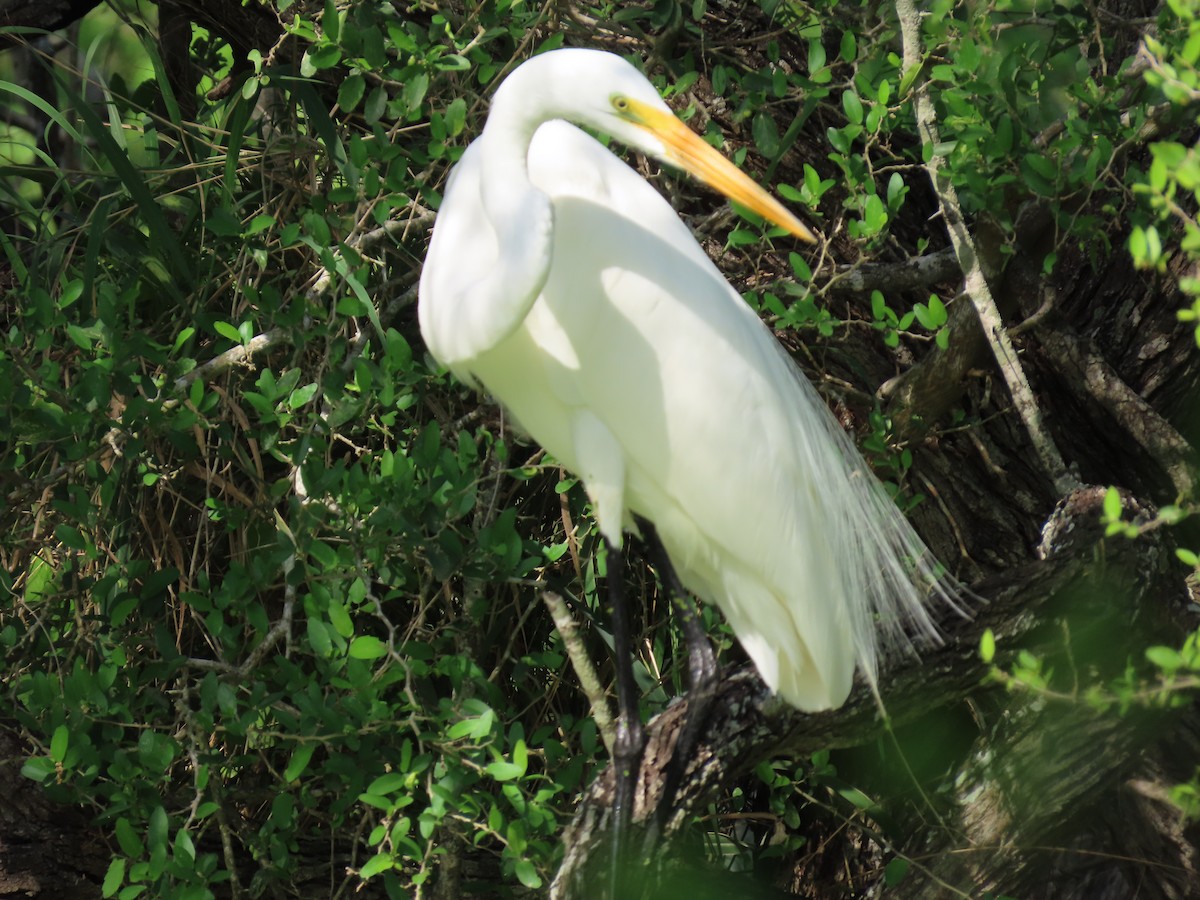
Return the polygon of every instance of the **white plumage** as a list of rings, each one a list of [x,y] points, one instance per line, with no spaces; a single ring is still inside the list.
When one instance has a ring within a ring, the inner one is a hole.
[[[766,682],[791,704],[809,712],[841,705],[849,694],[856,664],[873,680],[879,644],[905,640],[912,630],[935,634],[924,601],[931,591],[946,596],[923,544],[892,503],[814,390],[780,349],[774,337],[729,285],[661,195],[599,143],[563,118],[587,125],[653,157],[690,171],[803,238],[812,238],[799,222],[681,124],[638,70],[614,55],[591,50],[560,50],[536,57],[515,70],[496,92],[486,127],[455,167],[438,217],[420,284],[420,325],[430,352],[459,377],[492,393],[542,446],[584,481],[604,537],[618,547],[634,513],[652,522],[686,588],[719,606]]]

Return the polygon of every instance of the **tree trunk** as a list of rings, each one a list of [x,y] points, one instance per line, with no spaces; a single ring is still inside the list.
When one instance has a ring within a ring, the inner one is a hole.
[[[100,897],[100,885],[111,855],[91,829],[85,812],[55,803],[41,788],[21,774],[21,765],[29,750],[12,723],[0,724],[0,883],[0,898],[61,898],[65,900],[83,900]]]

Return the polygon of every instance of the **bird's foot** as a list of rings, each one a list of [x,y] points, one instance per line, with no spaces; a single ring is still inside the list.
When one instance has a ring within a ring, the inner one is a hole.
[[[695,646],[689,648],[691,685],[686,697],[687,709],[663,777],[663,790],[648,823],[643,853],[652,855],[655,845],[665,832],[674,811],[676,798],[689,768],[695,759],[695,751],[712,706],[717,680],[716,660],[710,644],[703,645],[707,652],[698,652]]]
[[[642,895],[639,888],[643,866],[642,856],[631,853],[633,821],[637,788],[646,740],[644,729],[639,719],[622,715],[619,719],[613,750],[614,788],[612,811],[613,819],[609,895],[610,900],[634,900]]]

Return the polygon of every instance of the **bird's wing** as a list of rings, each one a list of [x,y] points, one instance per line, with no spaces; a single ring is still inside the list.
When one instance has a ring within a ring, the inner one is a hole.
[[[811,709],[842,702],[853,675],[856,639],[844,575],[839,570],[829,493],[827,448],[822,431],[815,447],[803,432],[814,416],[830,417],[813,390],[803,392],[774,338],[730,286],[665,200],[637,174],[575,128],[558,122],[540,129],[530,154],[530,176],[554,199],[555,253],[549,280],[527,323],[533,341],[550,349],[555,360],[546,377],[560,404],[587,410],[606,425],[625,452],[627,505],[654,523],[686,585],[718,603],[766,676],[796,703]],[[576,459],[588,451],[575,446]]]
[[[903,570],[902,555],[923,549],[812,389],[780,350],[774,337],[725,280],[666,201],[644,180],[581,130],[562,122],[549,122],[537,131],[528,154],[530,178],[552,200],[554,221],[552,264],[543,290],[518,331],[469,362],[471,373],[502,401],[538,442],[586,482],[606,537],[618,539],[622,507],[653,521],[685,585],[721,608],[769,684],[796,706],[812,710],[839,705],[849,692],[856,662],[873,672],[876,619],[922,618],[923,608]]]

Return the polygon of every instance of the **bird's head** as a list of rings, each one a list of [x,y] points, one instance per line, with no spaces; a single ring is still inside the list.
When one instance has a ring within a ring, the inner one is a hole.
[[[590,127],[654,158],[689,173],[731,199],[808,243],[816,240],[810,231],[784,206],[680,120],[641,72],[617,55],[597,50],[573,48],[552,51],[533,58],[519,68],[522,92],[527,99],[533,91],[549,118],[560,118]],[[497,92],[497,103],[513,77]]]

